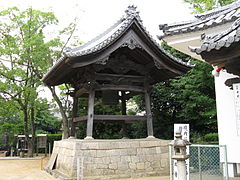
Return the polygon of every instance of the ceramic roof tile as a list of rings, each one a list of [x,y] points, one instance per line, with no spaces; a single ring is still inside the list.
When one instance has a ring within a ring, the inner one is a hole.
[[[240,0],[229,5],[212,10],[202,14],[196,15],[194,20],[184,23],[182,22],[170,24],[165,24],[159,25],[159,29],[163,31],[164,35],[158,37],[161,39],[166,36],[169,36],[177,34],[191,32],[216,26],[227,22],[231,22],[235,20],[240,17]]]
[[[202,45],[199,47],[189,47],[191,51],[196,53],[199,54],[200,54],[205,51],[218,50],[224,47],[228,47],[235,42],[238,42],[240,39],[240,18],[238,18],[232,25],[230,28],[225,31],[224,31],[221,33],[213,36],[207,37],[204,38],[203,41]]]
[[[62,62],[67,58],[75,57],[78,56],[82,56],[94,53],[99,51],[103,49],[109,45],[118,38],[119,38],[131,24],[135,19],[142,28],[148,37],[159,49],[162,53],[169,57],[176,62],[184,65],[190,67],[192,67],[189,62],[185,62],[180,59],[173,56],[162,48],[156,41],[149,33],[143,25],[138,11],[136,11],[136,7],[134,6],[129,6],[127,10],[125,11],[125,15],[118,21],[112,26],[104,32],[92,40],[78,47],[73,48],[69,47],[65,48],[63,55],[47,73],[45,77],[49,74],[51,70],[55,68]]]

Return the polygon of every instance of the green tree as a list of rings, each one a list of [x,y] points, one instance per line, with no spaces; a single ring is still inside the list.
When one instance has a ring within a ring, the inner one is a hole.
[[[217,132],[217,121],[216,114],[215,97],[214,80],[211,74],[212,67],[208,64],[204,62],[196,60],[170,47],[165,43],[161,45],[173,55],[177,57],[187,61],[191,60],[195,67],[189,71],[184,75],[167,81],[156,84],[153,91],[151,95],[152,103],[152,108],[154,129],[154,133],[156,137],[160,138],[169,139],[173,139],[173,127],[174,123],[189,123],[192,134],[192,138],[198,135],[202,136],[209,133]],[[143,111],[144,109],[144,101],[142,97],[134,98]],[[140,131],[135,133],[137,134],[143,133]]]
[[[69,137],[68,117],[70,112],[69,108],[70,106],[68,99],[69,97],[66,92],[69,91],[69,85],[65,84],[64,85],[60,85],[59,88],[61,90],[60,97],[59,96],[56,92],[56,87],[54,86],[47,86],[50,91],[51,91],[53,99],[54,99],[58,106],[58,108],[62,118],[62,124],[63,134],[62,138],[65,139]],[[65,38],[57,38],[60,39],[64,39],[66,38],[66,40],[64,40],[60,41],[58,45],[59,51],[56,51],[57,56],[54,58],[53,56],[53,60],[51,65],[58,59],[59,59],[62,54],[64,49],[71,40],[74,39],[75,42],[71,43],[73,44],[77,43],[79,44],[83,43],[81,42],[75,38],[72,38],[74,33],[75,32],[77,23],[76,24],[77,19],[75,18],[74,22],[69,24],[69,26],[60,31],[60,35],[64,36]],[[40,80],[43,77],[44,73],[40,72],[38,74]]]
[[[35,121],[36,131],[38,133],[45,133],[50,134],[48,133],[54,134],[59,133],[61,126],[61,122],[59,118],[54,115],[55,111],[54,108],[55,108],[53,103],[48,102],[46,99],[39,99],[36,103],[36,117]]]
[[[94,122],[93,133],[94,138],[101,139],[114,139],[121,138],[122,136],[120,131],[122,126],[121,127],[121,123],[115,122]],[[120,115],[121,113],[121,109],[119,104],[117,105],[106,105],[102,103],[102,99],[100,98],[96,98],[95,100],[96,102],[94,106],[94,114],[105,115]],[[85,116],[87,115],[88,105],[88,98],[79,98],[78,108],[78,112],[77,115],[80,116]],[[80,129],[77,133],[78,138],[85,138],[86,136],[86,123],[81,122],[76,126]]]
[[[29,8],[24,11],[20,11],[18,8],[14,7],[13,8],[9,8],[0,12],[1,25],[0,30],[2,35],[0,38],[0,55],[1,59],[0,70],[0,77],[2,81],[0,84],[0,96],[6,101],[12,101],[21,112],[23,118],[25,134],[28,141],[29,155],[32,155],[32,153],[35,131],[35,122],[38,110],[38,93],[40,88],[43,88],[41,80],[47,69],[53,65],[61,55],[66,46],[72,39],[76,26],[76,18],[74,23],[70,23],[68,27],[59,32],[55,32],[55,37],[45,37],[45,32],[48,32],[50,26],[57,25],[58,21],[52,12],[43,12]],[[48,86],[57,105],[62,117],[63,138],[68,138],[69,134],[68,129],[68,118],[67,116],[68,108],[62,104],[64,98],[59,97],[56,91],[55,87]],[[30,129],[33,136],[32,141],[29,138]]]
[[[11,123],[13,124],[22,123],[22,114],[19,110],[17,103],[15,101],[7,100],[3,97],[0,96],[0,125],[3,125],[5,123]]]
[[[153,105],[152,109],[154,118],[154,124],[156,135],[161,138],[172,138],[173,134],[173,128],[166,129],[165,127],[173,127],[173,123],[189,123],[194,136],[194,134],[198,134],[203,135],[212,132],[217,132],[217,124],[216,113],[214,87],[213,77],[211,77],[211,66],[203,62],[195,61],[196,66],[185,75],[156,85],[155,90],[152,95]]]
[[[15,101],[18,108],[22,111],[24,122],[24,133],[28,142],[29,156],[32,156],[33,152],[35,129],[36,107],[36,100],[38,97],[38,93],[37,89],[42,84],[38,75],[40,73],[46,72],[48,66],[47,66],[56,55],[51,49],[59,45],[59,39],[52,39],[47,42],[43,33],[47,26],[55,24],[58,22],[53,13],[47,12],[43,12],[29,8],[21,12],[18,8],[14,7],[0,12],[0,16],[1,20],[0,29],[1,34],[0,39],[0,56],[7,61],[2,61],[0,67],[0,79],[1,77],[0,90],[1,96],[8,100]],[[29,137],[29,129],[31,129],[31,133],[33,136],[32,141]]]
[[[0,126],[0,149],[9,150],[13,147],[16,146],[17,138],[16,140],[16,135],[19,134],[23,134],[23,124],[15,124],[9,123],[5,123]]]
[[[237,0],[183,0],[186,2],[190,4],[192,9],[193,9],[193,13],[202,13],[213,9],[219,7],[227,5],[232,3]]]

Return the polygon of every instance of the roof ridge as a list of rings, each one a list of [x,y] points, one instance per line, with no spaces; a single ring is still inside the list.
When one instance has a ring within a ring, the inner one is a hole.
[[[178,22],[180,23],[171,24],[167,24],[163,26],[160,26],[160,30],[162,30],[164,34],[158,37],[161,39],[165,37],[166,36],[168,36],[181,33],[193,32],[199,30],[212,27],[218,25],[228,22],[230,22],[234,21],[238,18],[240,17],[240,0],[238,0],[238,1],[228,5],[215,9],[212,10],[195,16],[195,17],[196,18],[191,21],[187,21],[186,23]]]
[[[191,51],[196,53],[199,54],[204,51],[210,51],[214,49],[218,50],[223,47],[229,47],[232,43],[237,42],[240,40],[240,18],[238,18],[231,26],[231,27],[219,34],[210,36],[205,36],[203,33],[203,42],[201,46],[195,47],[189,47],[189,48]],[[231,35],[229,34],[234,33]]]
[[[191,67],[195,66],[190,64],[192,63],[190,61],[186,62],[185,62],[181,59],[174,56],[167,51],[156,41],[143,24],[140,15],[139,17],[139,13],[140,12],[136,11],[136,9],[137,7],[132,5],[132,6],[127,7],[130,8],[128,7],[133,8],[136,12],[133,14],[129,14],[130,16],[134,16],[134,19],[135,17],[143,29],[145,33],[151,41],[152,41],[155,46],[157,46],[160,51],[170,58],[174,60],[174,61],[186,66]],[[126,9],[126,14],[128,14],[127,10]]]
[[[228,34],[239,28],[240,24],[240,18],[238,18],[231,26],[231,27],[221,33],[214,36],[210,36],[210,40],[212,40],[214,42],[218,41],[226,36],[228,35],[226,34]],[[208,41],[210,41],[206,39],[205,42]]]
[[[221,14],[224,11],[230,11],[236,8],[240,7],[240,2],[239,0],[237,1],[232,3],[221,7],[218,7],[216,8],[203,13],[201,13],[197,15],[194,16],[197,18],[203,20],[209,17],[209,16],[213,16]]]
[[[126,20],[129,20],[135,17],[136,18],[141,22],[143,22],[142,21],[139,15],[139,12],[137,11],[136,10],[137,7],[133,5],[129,5],[127,9],[125,10],[125,14],[115,23],[107,29],[102,33],[99,34],[99,35],[83,44],[79,46],[74,48],[68,47],[66,47],[64,53],[72,52],[74,51],[78,51],[86,47],[95,41],[96,41],[100,39],[110,32],[120,24]]]
[[[115,28],[121,23],[123,22],[123,19],[122,18],[119,20],[110,27],[107,29],[102,33],[101,33],[94,38],[81,45],[77,47],[72,48],[70,47],[65,48],[64,54],[65,53],[72,51],[78,51],[82,49],[90,44],[95,41],[101,38],[105,35],[107,34]]]
[[[220,12],[218,13],[220,14],[215,14],[211,16],[206,17],[203,19],[198,19],[192,20],[192,25],[190,26],[192,26],[203,23],[204,22],[206,22],[217,17],[221,16],[222,14],[226,14],[230,12],[236,8],[239,8],[240,6],[240,2],[237,7],[236,5],[234,8],[230,8],[227,10],[226,11],[224,10]],[[183,24],[182,23],[181,28],[185,28],[184,27],[189,25],[190,23],[191,25],[191,21],[190,19],[189,23]],[[230,5],[232,5],[231,3]],[[177,25],[176,27],[178,27]]]
[[[144,26],[137,10],[136,9],[137,7],[133,5],[129,6],[128,5],[128,9],[125,12],[125,14],[119,21],[98,36],[90,41],[80,46],[73,49],[69,48],[64,52],[65,57],[77,56],[86,55],[97,51],[100,50],[105,47],[109,44],[124,31],[126,30],[126,29],[134,20],[135,19],[143,30],[143,31],[146,35],[152,42],[155,46],[157,46],[160,51],[173,60],[183,65],[191,67],[191,66],[188,62],[184,62],[183,60],[173,56],[167,51],[163,49],[160,45],[147,30],[145,26]],[[95,41],[99,40],[106,35],[116,28],[116,27],[120,25],[121,25],[116,31],[112,33],[109,37],[90,48],[85,50],[82,49],[86,47]]]
[[[178,27],[183,26],[185,26],[192,23],[196,21],[196,19],[192,19],[194,20],[189,20],[185,21],[175,22],[168,24],[161,24],[159,25],[159,29],[165,31],[169,29]]]
[[[163,56],[167,56],[170,60],[172,62],[178,63],[183,65],[187,67],[192,67],[192,65],[188,63],[190,62],[185,62],[181,59],[175,57],[161,47],[159,43],[154,39],[152,35],[148,32],[143,24],[138,11],[136,11],[136,7],[132,5],[127,7],[129,8],[125,11],[125,15],[116,23],[98,36],[85,44],[75,48],[66,48],[64,52],[62,57],[51,67],[43,78],[43,81],[50,74],[53,69],[57,68],[57,66],[64,62],[67,58],[71,59],[71,57],[82,56],[88,55],[99,51],[105,48],[113,43],[117,38],[121,37],[126,30],[134,23],[136,23],[137,27],[141,30],[144,35],[151,43],[154,46],[161,52]]]

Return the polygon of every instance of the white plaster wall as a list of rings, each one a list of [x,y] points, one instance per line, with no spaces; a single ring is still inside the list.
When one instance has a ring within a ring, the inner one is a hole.
[[[215,77],[216,102],[217,106],[218,127],[219,139],[219,144],[222,145],[227,145],[227,154],[228,162],[233,163],[240,163],[240,136],[237,135],[236,121],[234,99],[234,91],[227,87],[224,83],[227,79],[235,77],[237,77],[224,71],[221,71],[219,77]]]

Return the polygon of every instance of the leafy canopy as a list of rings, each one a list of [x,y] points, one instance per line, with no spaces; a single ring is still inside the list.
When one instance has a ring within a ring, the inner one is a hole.
[[[0,98],[5,109],[11,103],[12,107],[8,113],[13,112],[18,115],[19,121],[22,120],[24,127],[24,132],[27,138],[30,133],[34,135],[36,127],[35,121],[39,110],[39,104],[41,100],[38,98],[39,89],[42,84],[41,80],[42,76],[52,64],[52,59],[54,59],[58,56],[60,51],[56,50],[61,44],[58,37],[50,39],[45,37],[46,32],[48,27],[52,25],[56,25],[58,21],[52,12],[43,12],[29,8],[21,12],[16,6],[5,10],[0,11],[0,55],[1,59],[0,66]],[[33,147],[34,140],[29,140],[29,147]],[[10,114],[9,117],[2,118],[3,120],[12,118]],[[7,115],[6,113],[1,115]],[[3,114],[4,110],[2,110]]]

